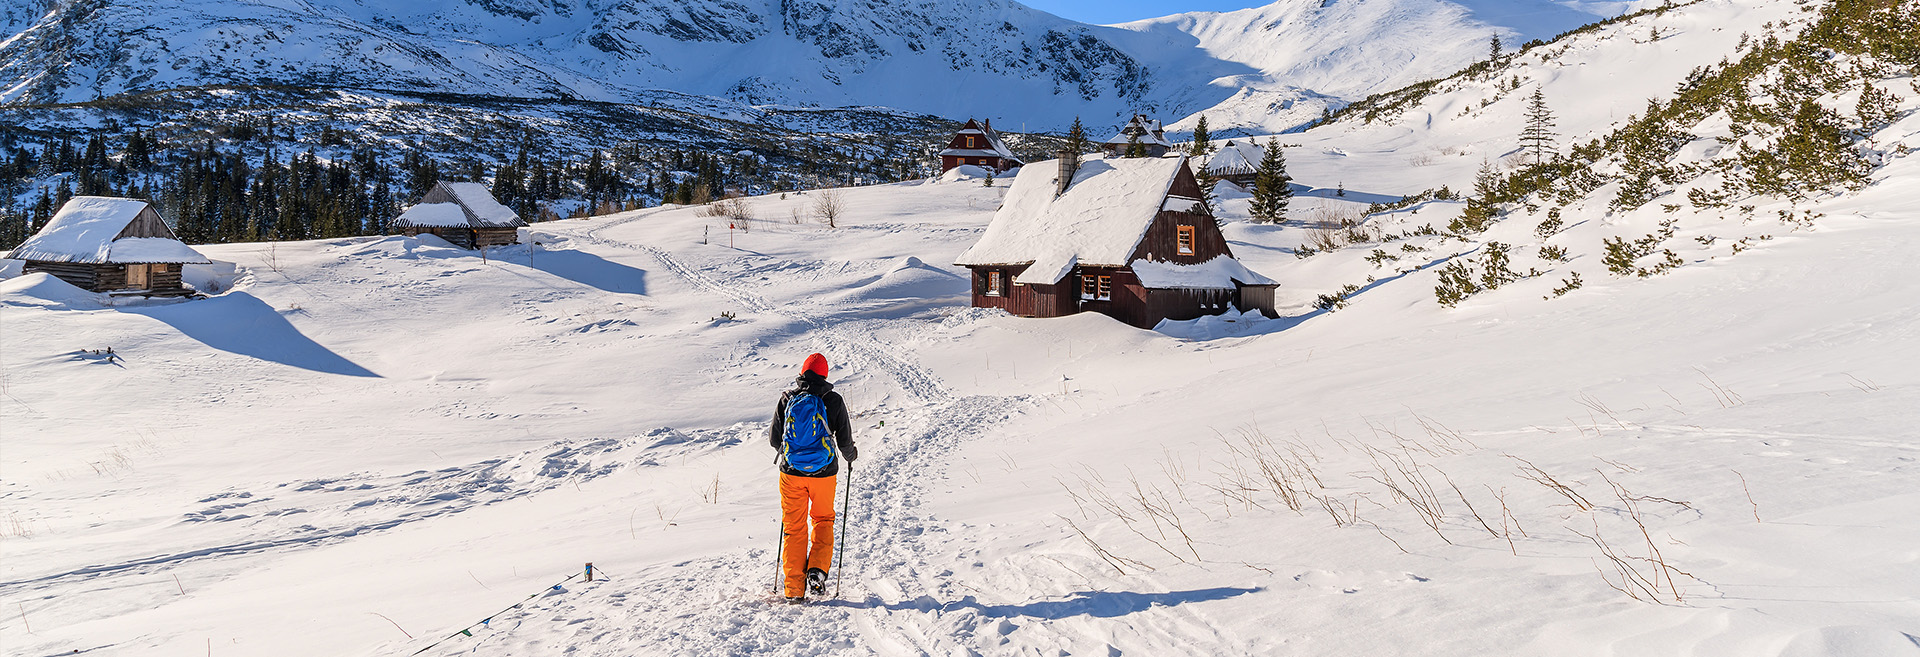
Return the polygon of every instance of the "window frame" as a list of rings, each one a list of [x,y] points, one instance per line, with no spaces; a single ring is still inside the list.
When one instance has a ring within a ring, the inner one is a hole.
[[[998,270],[988,270],[984,272],[985,276],[983,284],[984,289],[983,296],[990,296],[997,297],[1004,296],[1004,287],[1002,279],[1002,273]]]
[[[1197,238],[1195,226],[1176,226],[1176,255],[1197,255]]]

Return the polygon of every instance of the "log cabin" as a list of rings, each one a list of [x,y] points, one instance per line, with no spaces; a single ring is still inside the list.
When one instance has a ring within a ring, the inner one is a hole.
[[[403,235],[434,234],[462,248],[473,249],[518,244],[518,229],[528,226],[516,213],[498,202],[483,184],[475,183],[452,183],[441,181],[429,190],[417,204],[403,212],[392,224]]]
[[[992,169],[996,173],[1019,167],[1023,164],[1011,151],[991,127],[990,121],[980,122],[969,119],[950,141],[947,148],[939,153],[942,173],[961,165],[974,165]]]
[[[1256,176],[1259,164],[1265,155],[1264,147],[1250,140],[1240,143],[1230,140],[1222,148],[1212,154],[1203,166],[1215,179],[1229,181],[1245,189],[1251,190]]]
[[[1175,148],[1165,139],[1163,127],[1159,121],[1151,119],[1141,114],[1134,114],[1126,126],[1122,127],[1120,131],[1101,145],[1104,152],[1111,157],[1124,157],[1131,145],[1137,141],[1143,147],[1145,155],[1149,157],[1162,157]]]
[[[1276,282],[1250,270],[1235,259],[1212,214],[1201,201],[1201,192],[1186,158],[1126,158],[1072,157],[1061,151],[1060,159],[1024,167],[982,237],[955,261],[973,271],[972,306],[998,308],[1025,317],[1057,317],[1091,310],[1140,328],[1152,328],[1163,320],[1185,320],[1232,310],[1257,310],[1273,318]]]
[[[182,272],[185,264],[211,264],[211,260],[180,241],[148,202],[135,199],[89,196],[78,196],[69,200],[42,228],[4,257],[24,261],[23,272],[43,271],[63,281],[89,291],[115,294],[154,296],[185,296],[196,292],[182,283]]]

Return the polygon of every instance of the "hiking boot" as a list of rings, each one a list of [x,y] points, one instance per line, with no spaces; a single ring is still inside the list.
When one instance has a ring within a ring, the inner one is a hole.
[[[784,601],[788,604],[794,604],[792,605],[804,604],[807,600],[807,598],[803,596],[785,596]]]
[[[807,586],[808,592],[814,595],[824,595],[826,591],[827,573],[821,569],[813,568],[807,570],[806,575]]]

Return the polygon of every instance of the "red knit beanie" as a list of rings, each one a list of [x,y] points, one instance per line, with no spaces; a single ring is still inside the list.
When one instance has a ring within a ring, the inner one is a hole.
[[[803,365],[803,371],[815,373],[824,378],[828,376],[829,369],[827,360],[821,353],[813,353],[806,358]]]

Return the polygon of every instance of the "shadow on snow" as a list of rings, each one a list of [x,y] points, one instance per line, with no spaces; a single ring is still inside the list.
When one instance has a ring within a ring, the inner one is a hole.
[[[1100,618],[1114,618],[1144,611],[1156,606],[1170,607],[1190,603],[1220,600],[1260,591],[1260,588],[1217,587],[1205,589],[1161,593],[1115,592],[1075,592],[1064,599],[1021,604],[991,605],[980,603],[971,595],[954,602],[940,603],[926,596],[897,603],[884,603],[873,597],[860,601],[823,601],[820,605],[862,608],[883,608],[896,611],[929,610],[953,611],[972,608],[987,618],[1006,618],[1023,617],[1052,620],[1082,616]]]
[[[121,308],[120,312],[146,316],[169,325],[184,335],[215,349],[319,372],[351,376],[379,378],[377,374],[358,365],[308,338],[267,303],[245,292],[232,292],[224,295],[189,303],[162,306]]]
[[[610,261],[587,252],[575,250],[543,250],[532,254],[530,267],[563,278],[608,292],[641,295],[646,295],[646,271]]]

